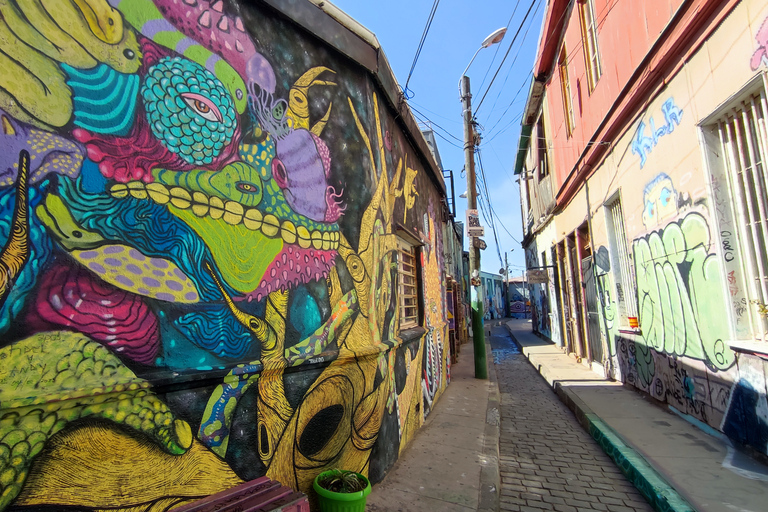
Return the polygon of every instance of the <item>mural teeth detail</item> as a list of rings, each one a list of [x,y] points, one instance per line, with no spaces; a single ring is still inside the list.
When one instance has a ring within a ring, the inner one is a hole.
[[[314,248],[318,250],[337,250],[340,237],[338,231],[309,230],[306,226],[297,225],[291,220],[282,220],[271,214],[264,214],[256,208],[247,209],[237,201],[225,201],[216,196],[209,196],[199,191],[191,192],[181,187],[170,187],[158,182],[146,184],[139,180],[125,183],[115,183],[110,189],[110,196],[119,199],[130,197],[143,200],[149,199],[160,205],[170,204],[179,209],[191,209],[194,214],[199,217],[209,216],[215,220],[221,219],[232,226],[242,224],[251,231],[261,231],[263,235],[269,238],[281,238],[287,244],[297,244],[303,249]],[[290,264],[292,270],[293,264],[292,260]]]
[[[221,218],[224,214],[224,202],[219,198],[215,196],[211,196],[209,200],[209,208],[210,206],[209,214],[212,219],[217,220]]]
[[[188,209],[191,205],[191,196],[187,190],[183,188],[179,187],[174,187],[170,189],[170,201],[172,205],[178,208],[183,209]]]
[[[199,217],[203,217],[207,215],[209,211],[209,205],[208,196],[207,196],[201,192],[197,191],[193,193],[192,198],[193,203],[192,206],[192,210],[195,215]]]
[[[245,227],[251,230],[256,231],[260,231],[262,226],[263,218],[261,211],[256,209],[250,209],[245,212],[244,219],[244,223]]]
[[[242,221],[243,217],[244,210],[243,206],[239,203],[235,201],[227,201],[224,206],[224,211],[223,220],[229,224],[233,225],[237,225]]]
[[[118,183],[112,187],[110,191],[112,196],[115,198],[121,199],[127,197],[128,193],[128,190],[126,185],[122,183]]]
[[[297,238],[297,229],[295,225],[290,221],[287,220],[282,223],[281,235],[283,239],[286,243],[291,244],[295,243]]]
[[[297,234],[299,246],[304,249],[309,248],[311,244],[311,240],[309,231],[303,226],[299,226],[297,229]]]
[[[277,236],[280,226],[279,218],[278,220],[274,215],[268,214],[264,216],[262,229],[262,233],[266,236],[273,238]]]
[[[147,194],[151,200],[158,204],[163,205],[167,204],[170,200],[170,195],[168,191],[167,187],[159,183],[154,182],[146,185]]]
[[[134,181],[135,182],[128,182],[127,187],[129,192],[132,197],[143,200],[148,198],[146,189],[143,183]]]
[[[322,234],[318,231],[314,231],[311,235],[312,244],[313,246],[316,250],[320,250],[322,247]]]

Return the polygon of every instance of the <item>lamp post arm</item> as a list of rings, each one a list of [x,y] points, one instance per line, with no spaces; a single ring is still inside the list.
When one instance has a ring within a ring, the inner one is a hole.
[[[482,46],[477,49],[466,68],[465,69],[462,74],[462,79],[461,77],[458,83],[458,87],[460,96],[461,98],[461,83],[463,76],[467,74],[466,73],[471,65],[481,49],[485,48]]]

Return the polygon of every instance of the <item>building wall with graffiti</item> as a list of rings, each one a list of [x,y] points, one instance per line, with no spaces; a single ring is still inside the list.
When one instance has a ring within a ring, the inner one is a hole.
[[[504,283],[501,275],[480,271],[481,286],[479,292],[482,293],[483,301],[483,312],[485,320],[504,318]]]
[[[768,182],[762,174],[768,142],[764,127],[767,111],[763,76],[768,68],[768,7],[762,0],[722,3],[700,27],[706,39],[690,46],[677,67],[669,63],[670,74],[626,121],[619,136],[608,143],[599,164],[551,221],[559,235],[552,241],[542,233],[530,237],[529,246],[540,252],[555,246],[560,272],[573,282],[573,290],[565,289],[549,304],[565,302],[578,317],[572,327],[590,359],[602,363],[601,371],[632,385],[689,416],[720,431],[738,443],[768,454],[768,403],[766,399],[768,367],[768,342],[762,272],[768,235],[762,228],[768,220]]]
[[[412,133],[379,77],[392,74],[380,54],[376,72],[347,57],[379,52],[339,24],[343,43],[327,41],[306,25],[261,4],[231,1],[108,0],[0,2],[0,210],[0,510],[165,510],[262,475],[307,492],[316,473],[337,466],[365,473],[375,482],[381,480],[437,401],[449,378],[442,230],[442,182],[418,132]],[[401,330],[399,239],[413,246],[420,299],[417,327]],[[313,4],[293,3],[289,8],[309,10],[319,25],[333,21]]]

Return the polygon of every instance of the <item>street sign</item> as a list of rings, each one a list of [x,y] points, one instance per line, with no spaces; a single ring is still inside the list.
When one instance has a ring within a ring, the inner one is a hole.
[[[477,209],[466,209],[467,225],[467,237],[479,237],[484,236],[484,227],[480,225],[479,215]]]
[[[547,269],[528,269],[527,272],[527,280],[529,284],[544,284],[548,283],[548,273]]]
[[[481,250],[486,250],[487,246],[485,241],[479,238],[473,238],[473,246]]]

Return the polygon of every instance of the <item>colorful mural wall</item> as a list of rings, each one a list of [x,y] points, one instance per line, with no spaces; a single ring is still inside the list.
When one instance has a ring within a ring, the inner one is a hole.
[[[0,244],[0,509],[165,510],[262,475],[307,492],[315,475],[328,467],[345,467],[381,479],[439,397],[449,378],[445,301],[442,290],[442,228],[431,219],[440,218],[441,198],[427,161],[410,145],[371,77],[362,68],[268,8],[228,1],[122,0],[0,1]],[[423,297],[422,328],[399,333],[397,229],[418,240]]]
[[[481,291],[483,299],[483,312],[485,320],[504,318],[505,314],[504,307],[504,286],[502,276],[485,272],[480,272],[481,286]]]

